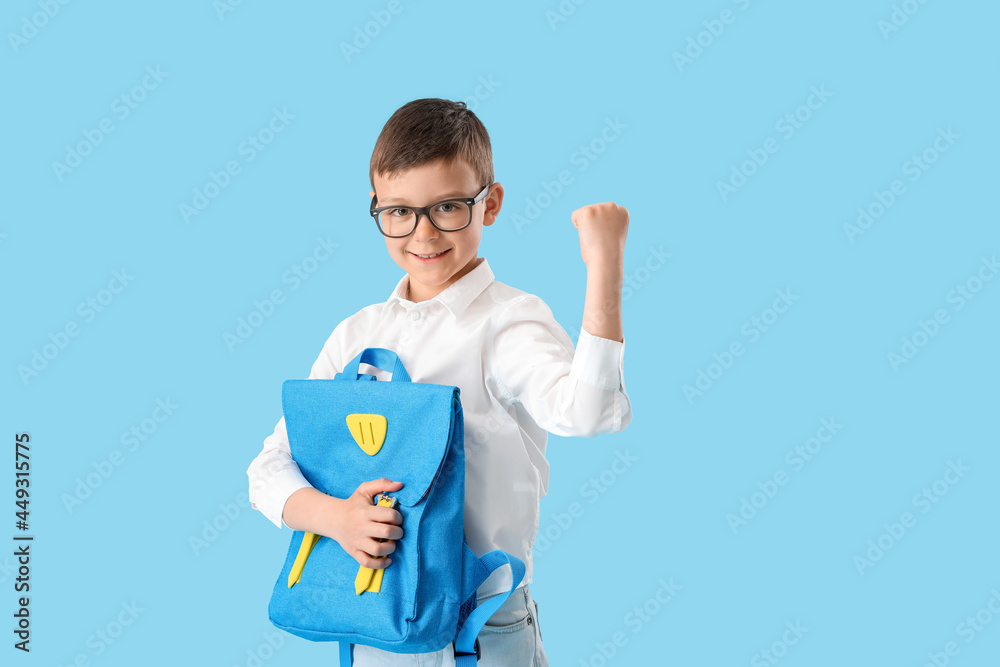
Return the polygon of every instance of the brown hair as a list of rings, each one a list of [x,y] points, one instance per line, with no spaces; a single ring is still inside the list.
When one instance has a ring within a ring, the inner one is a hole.
[[[491,145],[487,130],[475,114],[467,108],[465,102],[433,98],[413,100],[399,108],[385,124],[376,142],[371,159],[369,178],[374,191],[374,174],[391,178],[404,171],[442,158],[449,161],[458,158],[464,159],[473,169],[479,185],[492,184],[494,176]]]

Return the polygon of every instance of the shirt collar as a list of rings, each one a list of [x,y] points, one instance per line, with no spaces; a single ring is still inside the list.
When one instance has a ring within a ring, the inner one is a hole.
[[[443,304],[456,318],[460,316],[473,300],[481,294],[495,278],[486,258],[479,258],[477,265],[469,272],[429,301],[437,301]],[[400,280],[386,302],[383,311],[383,316],[395,302],[404,302],[406,308],[412,307],[413,303],[401,297],[407,291],[409,276],[405,274]]]

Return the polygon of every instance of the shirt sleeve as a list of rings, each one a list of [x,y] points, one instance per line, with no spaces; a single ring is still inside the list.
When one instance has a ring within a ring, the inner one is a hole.
[[[623,369],[624,343],[594,336],[582,329],[576,351],[567,334],[555,320],[548,306],[533,294],[511,305],[498,320],[490,356],[492,376],[504,402],[519,402],[541,428],[556,435],[589,437],[622,430],[631,422],[631,406],[625,389]]]
[[[288,525],[283,522],[283,508],[289,496],[300,488],[311,487],[291,455],[284,419],[282,416],[271,435],[265,438],[262,451],[250,464],[246,472],[249,478],[249,497],[251,508],[256,509],[279,528]],[[341,370],[335,360],[337,347],[336,340],[342,332],[343,322],[331,335],[311,369],[309,379],[325,378],[331,379]]]

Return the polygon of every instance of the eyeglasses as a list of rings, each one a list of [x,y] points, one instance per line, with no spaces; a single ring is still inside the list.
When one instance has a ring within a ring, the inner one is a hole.
[[[459,231],[467,227],[472,221],[472,207],[486,196],[492,183],[488,183],[474,198],[456,198],[441,201],[426,207],[395,206],[375,207],[377,195],[373,196],[370,211],[381,233],[386,237],[395,238],[406,237],[415,231],[420,215],[426,215],[434,227],[445,232]]]

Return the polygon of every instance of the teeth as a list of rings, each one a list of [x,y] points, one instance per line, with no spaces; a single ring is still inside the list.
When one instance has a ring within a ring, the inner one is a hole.
[[[415,254],[419,257],[427,259],[435,257],[440,255],[444,252],[440,252],[432,255],[424,255],[413,253]]]

